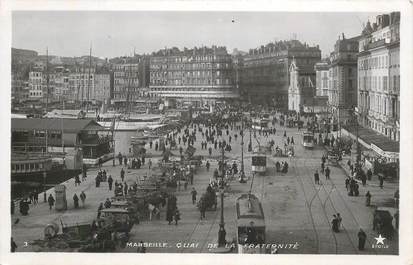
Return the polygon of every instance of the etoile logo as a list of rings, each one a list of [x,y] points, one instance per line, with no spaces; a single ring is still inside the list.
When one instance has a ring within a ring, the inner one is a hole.
[[[382,236],[380,233],[378,237],[375,237],[376,243],[377,244],[372,244],[372,248],[379,249],[385,249],[389,248],[389,245],[384,243],[385,237],[382,237]]]

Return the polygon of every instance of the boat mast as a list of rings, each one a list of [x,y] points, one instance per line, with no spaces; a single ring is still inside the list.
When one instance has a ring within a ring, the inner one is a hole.
[[[89,64],[88,75],[87,95],[86,110],[86,114],[88,111],[89,102],[90,96],[90,82],[91,66],[91,59],[92,47],[90,44]]]
[[[46,91],[46,115],[48,112],[48,106],[49,88],[49,76],[48,59],[48,46],[46,49]],[[48,133],[47,122],[46,120],[45,133],[45,149],[46,155],[48,152]]]
[[[82,79],[81,86],[82,84],[81,89],[81,109],[83,112],[84,98],[84,64],[82,65],[81,74],[81,81]]]
[[[46,107],[45,105],[46,109],[46,115],[48,111],[48,107],[49,91],[49,77],[48,60],[48,46],[46,49]]]

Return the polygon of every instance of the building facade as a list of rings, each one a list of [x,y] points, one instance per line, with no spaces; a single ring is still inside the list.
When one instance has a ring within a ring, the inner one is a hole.
[[[330,111],[333,115],[334,121],[343,124],[349,121],[353,117],[355,108],[357,105],[357,67],[358,41],[359,37],[356,37],[348,39],[342,33],[342,37],[337,40],[334,47],[334,51],[330,55],[331,65],[329,71],[329,79],[328,100]]]
[[[399,141],[400,133],[400,126],[399,122],[400,116],[400,12],[394,12],[393,13],[380,15],[376,17],[376,22],[372,24],[368,22],[362,32],[362,36],[359,41],[358,72],[358,100],[359,122],[364,126],[370,128],[383,135],[393,140]]]
[[[290,66],[294,58],[297,67],[313,67],[316,62],[320,61],[321,57],[321,52],[318,46],[311,47],[307,44],[296,40],[282,41],[271,43],[256,49],[251,49],[248,54],[244,57],[241,81],[241,90],[246,92],[249,101],[259,103],[270,104],[282,109],[288,109],[288,96],[290,77]]]
[[[314,109],[315,103],[315,99],[316,87],[315,85],[316,75],[314,67],[298,67],[295,60],[293,60],[290,66],[289,73],[290,78],[288,94],[288,110],[297,112],[298,113],[308,112]]]
[[[34,68],[33,70],[29,72],[29,99],[35,100],[39,100],[43,98],[43,71],[39,68]]]
[[[330,63],[329,59],[325,59],[315,64],[314,68],[316,73],[316,96],[327,96],[328,98],[329,82],[329,73]]]
[[[98,102],[109,102],[109,101],[111,97],[111,76],[109,72],[97,72],[95,75],[95,89],[93,95],[93,99],[97,101]]]
[[[194,102],[202,105],[209,102],[212,103],[220,99],[238,98],[238,94],[234,87],[234,75],[231,57],[227,52],[226,47],[220,47],[212,46],[211,48],[205,47],[189,49],[186,48],[182,51],[177,48],[165,49],[153,54],[150,59],[150,92],[152,96],[166,98],[174,98],[186,101]]]
[[[82,102],[91,101],[93,97],[94,86],[94,82],[95,68],[91,67],[89,70],[89,67],[75,67],[73,72],[69,73],[69,88],[70,92],[69,92],[71,100],[78,102],[80,101]]]
[[[131,61],[129,62],[115,64],[112,66],[114,83],[113,81],[113,100],[114,104],[119,105],[125,105],[127,103],[135,102],[140,96],[139,77],[139,63]]]

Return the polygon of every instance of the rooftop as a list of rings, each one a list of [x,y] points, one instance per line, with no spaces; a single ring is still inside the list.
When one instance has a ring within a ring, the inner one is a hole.
[[[28,130],[49,130],[69,132],[91,131],[100,130],[104,130],[103,127],[93,120],[89,119],[52,119],[30,118],[25,119],[17,118],[11,118],[11,131]]]

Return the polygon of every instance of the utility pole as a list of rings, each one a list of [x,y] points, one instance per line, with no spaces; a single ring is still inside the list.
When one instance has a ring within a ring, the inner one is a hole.
[[[244,167],[244,120],[242,115],[241,120],[241,177],[240,175],[241,181],[243,181],[245,176]]]
[[[359,134],[358,117],[358,108],[356,107],[354,108],[356,131],[356,150],[357,154],[356,159],[356,165],[359,166],[361,158],[361,151],[359,141]]]
[[[224,216],[224,191],[225,187],[224,180],[225,171],[224,162],[224,147],[222,147],[222,154],[221,161],[222,165],[221,184],[220,190],[221,204],[221,213],[219,226],[218,237],[218,246],[220,247],[224,247],[226,243],[226,238],[225,240],[226,233],[225,229]]]

